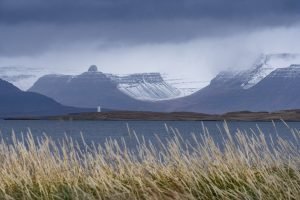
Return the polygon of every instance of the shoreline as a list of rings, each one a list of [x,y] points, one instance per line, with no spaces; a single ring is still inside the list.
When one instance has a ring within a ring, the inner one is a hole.
[[[233,112],[222,114],[206,114],[202,113],[182,112],[170,112],[172,113],[154,112],[117,111],[109,112],[99,112],[77,113],[71,113],[66,115],[48,116],[30,116],[14,117],[2,118],[5,120],[48,120],[73,121],[81,120],[104,121],[120,121],[124,120],[133,121],[267,121],[265,122],[272,121],[300,121],[300,110],[283,110],[285,111],[271,112],[249,112],[247,111]]]

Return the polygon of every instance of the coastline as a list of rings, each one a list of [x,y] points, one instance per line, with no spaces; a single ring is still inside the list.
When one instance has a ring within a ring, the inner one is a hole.
[[[247,111],[233,112],[222,114],[206,114],[202,113],[182,112],[173,112],[169,113],[157,112],[146,112],[124,111],[102,112],[73,113],[67,115],[47,116],[28,116],[16,117],[4,118],[4,120],[61,120],[65,121],[76,120],[98,120],[117,121],[121,120],[136,121],[197,121],[260,121],[276,121],[280,120],[287,121],[300,121],[300,110],[283,110],[285,111],[271,112],[251,112]]]

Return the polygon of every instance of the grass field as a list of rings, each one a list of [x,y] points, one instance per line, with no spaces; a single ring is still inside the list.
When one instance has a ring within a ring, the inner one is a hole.
[[[300,132],[291,129],[291,133],[297,142],[293,144],[278,137],[274,139],[274,143],[268,144],[263,133],[258,133],[254,136],[247,136],[242,132],[230,133],[224,125],[228,136],[223,138],[224,148],[219,148],[207,132],[201,139],[195,139],[196,145],[191,146],[178,135],[176,134],[158,149],[144,141],[140,139],[136,150],[127,149],[125,142],[118,143],[109,139],[104,146],[87,146],[83,148],[69,138],[58,143],[45,136],[36,142],[30,133],[23,139],[17,139],[13,136],[13,144],[9,144],[3,140],[0,145],[0,199],[124,199],[128,200],[135,199],[208,199],[296,199],[300,199],[300,155],[299,146]]]

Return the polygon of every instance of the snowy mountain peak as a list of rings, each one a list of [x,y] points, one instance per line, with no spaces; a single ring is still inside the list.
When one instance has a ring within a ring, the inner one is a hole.
[[[272,73],[278,69],[287,69],[284,71],[298,71],[300,66],[300,54],[293,54],[283,53],[281,54],[263,54],[255,61],[250,69],[244,70],[232,70],[220,72],[211,82],[210,85],[216,87],[225,87],[229,89],[244,89],[246,90],[254,86]],[[285,72],[286,77],[288,73]],[[292,69],[296,67],[298,69]]]
[[[242,88],[247,89],[251,88],[275,70],[279,68],[286,68],[291,66],[291,65],[300,63],[300,55],[298,54],[293,54],[284,53],[280,54],[273,54],[263,55],[257,60],[253,66],[254,67],[250,69],[245,72],[247,79],[241,85]]]

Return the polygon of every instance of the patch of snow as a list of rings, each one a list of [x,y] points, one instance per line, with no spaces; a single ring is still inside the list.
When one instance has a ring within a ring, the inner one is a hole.
[[[125,76],[120,76],[109,74],[106,75],[116,83],[119,90],[128,95],[136,99],[143,100],[152,101],[156,101],[176,98],[181,97],[182,94],[180,90],[165,82],[159,73],[141,73],[139,74],[133,74]]]

